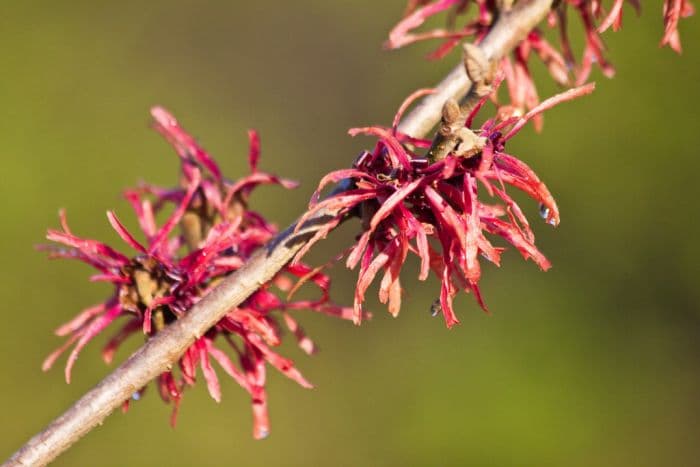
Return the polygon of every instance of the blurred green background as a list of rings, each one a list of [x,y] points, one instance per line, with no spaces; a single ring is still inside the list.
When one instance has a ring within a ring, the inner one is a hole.
[[[371,295],[376,318],[360,327],[316,315],[300,319],[322,350],[311,359],[289,345],[284,350],[318,388],[305,391],[272,370],[269,384],[272,436],[264,441],[253,441],[248,396],[226,378],[220,406],[211,400],[202,384],[185,395],[176,430],[168,427],[169,410],[152,390],[126,414],[116,413],[57,461],[55,465],[210,465],[643,466],[700,466],[700,266],[698,121],[700,98],[700,24],[696,18],[682,23],[683,56],[657,47],[662,32],[660,0],[646,3],[641,19],[628,11],[623,32],[605,35],[619,77],[610,81],[595,72],[598,88],[594,95],[548,112],[542,137],[528,129],[508,147],[537,169],[559,201],[563,222],[556,231],[537,222],[538,243],[555,265],[547,274],[510,252],[501,270],[487,267],[482,287],[494,316],[485,316],[468,296],[456,302],[462,324],[450,331],[427,311],[439,287],[434,279],[418,284],[415,265],[405,272],[406,297],[399,319],[391,318]],[[1,418],[0,459],[6,457],[108,372],[99,357],[100,338],[81,354],[71,386],[63,382],[62,361],[47,375],[39,370],[43,358],[62,341],[51,332],[80,309],[105,297],[110,288],[85,281],[90,270],[81,264],[50,262],[33,249],[49,226],[57,226],[57,209],[65,206],[75,232],[123,246],[106,222],[104,211],[114,207],[124,220],[131,214],[119,191],[144,179],[169,185],[177,174],[176,158],[158,135],[148,129],[148,107],[157,103],[169,107],[218,159],[229,176],[246,172],[246,128],[255,127],[262,133],[262,167],[301,181],[302,187],[289,194],[276,187],[259,189],[254,199],[257,208],[283,227],[300,213],[321,174],[347,165],[370,140],[345,136],[347,127],[388,122],[405,94],[436,82],[456,59],[432,64],[421,60],[431,45],[384,53],[379,46],[402,11],[405,0],[257,2],[193,1],[76,1],[3,2],[0,26],[2,151],[0,157],[2,325],[0,329]],[[311,258],[319,264],[348,244],[358,224],[349,223],[313,252]],[[338,265],[332,270],[336,300],[351,304],[355,275]],[[542,97],[557,91],[539,65],[534,66]],[[536,220],[536,206],[529,202],[523,207]]]

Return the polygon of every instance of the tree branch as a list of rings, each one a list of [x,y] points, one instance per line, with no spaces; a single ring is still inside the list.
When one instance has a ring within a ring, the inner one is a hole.
[[[294,224],[279,234],[270,244],[256,252],[243,267],[227,278],[186,313],[184,317],[176,321],[153,337],[110,374],[41,432],[32,438],[2,466],[29,466],[46,465],[101,422],[124,401],[172,365],[195,340],[218,322],[231,308],[239,305],[262,285],[274,277],[316,233],[338,223],[334,212],[322,211],[307,221],[299,231],[294,232]],[[502,14],[480,46],[486,57],[493,62],[507,54],[545,17],[551,6],[553,0],[519,0],[512,9]],[[472,85],[461,63],[447,75],[437,87],[435,93],[426,97],[399,125],[398,130],[415,137],[425,137],[440,120],[444,103],[451,98],[459,100],[467,94]],[[337,190],[346,189],[342,182]]]
[[[489,61],[496,61],[511,52],[515,47],[537,24],[542,21],[552,6],[552,0],[531,0],[518,2],[509,11],[502,14],[479,46]],[[458,101],[469,92],[471,83],[466,74],[463,66],[460,62],[436,87],[436,92],[425,97],[402,121],[399,127],[400,131],[415,137],[426,136],[441,118],[443,105],[448,99],[453,98]]]

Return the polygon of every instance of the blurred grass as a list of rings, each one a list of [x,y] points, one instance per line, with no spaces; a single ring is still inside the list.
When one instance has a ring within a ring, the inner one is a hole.
[[[559,230],[536,225],[539,244],[556,266],[545,275],[510,253],[501,269],[487,268],[483,289],[494,316],[484,316],[468,296],[457,300],[462,325],[449,332],[426,311],[437,290],[434,280],[418,284],[406,275],[406,297],[400,318],[393,320],[374,302],[375,319],[359,328],[314,315],[302,320],[323,351],[312,359],[287,349],[317,389],[306,392],[273,372],[269,389],[273,435],[264,442],[252,441],[248,397],[227,380],[220,407],[199,387],[185,395],[177,429],[167,426],[169,411],[152,391],[126,415],[116,414],[57,461],[56,465],[345,465],[621,466],[698,465],[700,368],[698,266],[698,182],[697,136],[700,71],[700,29],[696,18],[682,23],[683,56],[656,47],[661,35],[660,2],[652,2],[639,19],[628,13],[623,31],[606,37],[619,77],[609,81],[598,74],[595,95],[550,111],[541,137],[528,130],[508,147],[532,165],[556,194],[564,217]],[[302,210],[320,175],[346,165],[368,141],[345,136],[347,127],[389,121],[402,98],[415,88],[433,84],[453,62],[424,63],[424,45],[389,54],[378,47],[403,7],[403,0],[245,2],[156,0],[149,2],[5,2],[0,20],[2,58],[0,189],[3,216],[0,247],[4,309],[0,339],[2,385],[0,455],[3,459],[108,372],[97,357],[98,342],[82,353],[71,386],[63,384],[61,368],[42,375],[40,361],[60,342],[50,331],[84,307],[101,299],[108,289],[85,281],[88,271],[79,264],[51,263],[33,249],[49,226],[57,226],[57,208],[66,207],[75,232],[119,243],[103,216],[112,207],[127,217],[119,191],[143,178],[167,185],[176,174],[175,157],[148,127],[148,106],[158,103],[169,107],[233,175],[246,170],[246,127],[261,130],[264,167],[304,183],[292,194],[265,187],[254,198],[258,209],[284,226]],[[323,244],[312,256],[321,262],[344,247],[354,228],[351,224]],[[333,272],[337,300],[350,303],[355,276],[337,266]],[[543,97],[556,91],[539,67],[535,67]]]

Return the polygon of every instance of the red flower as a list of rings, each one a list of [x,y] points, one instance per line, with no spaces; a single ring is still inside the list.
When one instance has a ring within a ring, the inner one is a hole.
[[[115,291],[105,302],[86,309],[75,318],[57,329],[56,335],[67,337],[67,341],[44,361],[43,370],[49,369],[60,355],[72,346],[65,369],[66,381],[70,381],[72,368],[81,350],[115,320],[123,323],[103,349],[103,358],[109,364],[120,344],[131,334],[141,332],[148,338],[182,315],[224,277],[239,268],[253,252],[273,237],[277,230],[259,214],[247,208],[247,198],[252,188],[262,183],[275,183],[289,188],[296,184],[257,170],[259,143],[256,132],[249,132],[251,145],[249,157],[252,173],[236,182],[224,179],[216,163],[177,123],[173,117],[160,107],[152,110],[156,127],[174,147],[182,162],[182,186],[172,189],[165,189],[147,185],[124,193],[136,213],[146,243],[141,243],[125,228],[113,212],[107,214],[109,222],[122,239],[137,252],[134,256],[125,255],[98,241],[77,237],[68,227],[64,212],[60,214],[62,230],[49,230],[47,238],[63,247],[44,246],[51,258],[73,258],[85,262],[99,271],[90,280],[111,282]],[[262,439],[269,431],[265,386],[267,363],[304,387],[312,387],[291,362],[271,349],[282,342],[282,325],[295,335],[300,347],[309,355],[315,351],[314,343],[306,336],[293,315],[294,310],[305,309],[349,319],[351,310],[332,304],[329,300],[330,279],[316,269],[300,263],[285,268],[269,283],[264,285],[240,306],[231,310],[221,321],[193,344],[178,361],[179,372],[172,370],[161,374],[157,384],[163,400],[174,402],[173,425],[184,388],[195,383],[199,366],[212,398],[219,402],[221,396],[219,381],[211,361],[216,361],[226,373],[250,393],[253,402],[254,436]],[[291,300],[296,288],[306,281],[314,283],[321,294],[316,300]],[[174,204],[174,209],[162,226],[156,225],[155,214],[168,204]],[[235,365],[229,354],[236,355],[239,365]],[[280,293],[288,294],[286,299],[278,297]],[[142,388],[133,398],[141,396]],[[179,225],[181,233],[174,231]]]
[[[539,101],[536,89],[529,70],[528,63],[533,54],[543,62],[556,82],[563,85],[575,84],[580,85],[587,81],[594,64],[598,65],[606,77],[614,76],[615,70],[604,56],[605,46],[599,34],[610,28],[616,31],[622,26],[624,0],[614,0],[609,11],[604,10],[601,0],[566,0],[558,3],[550,13],[547,21],[550,27],[559,27],[560,52],[547,41],[539,29],[535,29],[514,49],[512,57],[504,56],[502,66],[506,74],[511,103],[521,113],[536,107]],[[489,31],[501,10],[510,8],[512,0],[497,1],[479,0],[410,0],[404,17],[392,30],[385,44],[386,48],[394,49],[419,41],[430,39],[442,39],[441,45],[428,56],[432,59],[442,58],[463,40],[467,39],[478,44]],[[664,17],[665,31],[660,45],[668,45],[679,53],[681,49],[678,27],[679,20],[693,14],[694,10],[689,0],[664,0]],[[585,34],[585,43],[580,60],[576,59],[568,37],[567,8],[573,8],[582,22]],[[429,18],[444,11],[448,12],[448,28],[439,28],[421,32],[414,32]],[[473,9],[477,10],[462,26],[456,26],[456,17]],[[640,6],[638,0],[628,0],[638,13]],[[540,122],[534,121],[539,128]]]
[[[399,312],[401,301],[400,271],[409,253],[415,254],[421,261],[419,279],[426,280],[431,269],[442,283],[440,297],[433,307],[436,312],[442,311],[448,328],[458,322],[451,303],[458,290],[472,291],[479,304],[486,310],[479,288],[481,273],[479,256],[499,266],[502,248],[493,245],[487,235],[500,237],[517,248],[525,259],[532,259],[542,270],[548,270],[550,263],[534,244],[534,235],[521,208],[507,193],[508,186],[521,190],[539,203],[541,214],[549,224],[556,226],[559,222],[558,208],[548,189],[528,165],[505,151],[505,145],[527,122],[554,105],[591,92],[594,85],[586,85],[550,98],[522,117],[486,121],[473,137],[470,147],[460,145],[441,160],[430,161],[411,150],[406,143],[422,148],[430,147],[431,141],[408,138],[393,128],[373,127],[350,129],[350,135],[368,134],[379,138],[374,150],[360,155],[352,168],[333,172],[324,177],[312,199],[307,217],[324,208],[339,209],[338,218],[353,213],[359,214],[363,223],[363,232],[349,252],[346,263],[349,268],[359,267],[353,318],[356,323],[360,323],[365,292],[376,276],[383,272],[378,296],[394,316]],[[319,193],[327,184],[350,178],[354,183],[354,189],[319,201]],[[478,194],[479,184],[500,203],[485,202]],[[484,98],[467,120],[467,128],[479,108],[484,102]]]
[[[680,19],[689,17],[694,14],[694,8],[692,4],[689,0],[664,0],[663,10],[665,29],[664,35],[660,44],[661,46],[668,45],[677,52],[681,53],[681,48],[680,37],[678,31],[678,24]]]

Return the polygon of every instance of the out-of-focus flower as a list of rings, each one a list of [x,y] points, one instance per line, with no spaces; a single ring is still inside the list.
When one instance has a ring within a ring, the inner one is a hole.
[[[440,160],[432,161],[418,155],[411,147],[428,148],[432,141],[410,138],[393,128],[375,126],[350,130],[350,135],[365,134],[378,137],[374,151],[361,153],[351,169],[335,171],[324,177],[312,199],[307,217],[323,209],[337,209],[339,217],[355,212],[362,220],[363,231],[349,252],[346,263],[349,268],[359,267],[353,318],[356,323],[360,322],[365,294],[371,282],[382,272],[378,295],[393,316],[399,312],[402,292],[399,275],[409,252],[420,259],[419,280],[425,280],[431,270],[441,282],[440,296],[432,308],[435,313],[442,311],[448,328],[459,322],[451,304],[458,290],[472,291],[481,307],[486,310],[479,288],[481,273],[479,256],[499,266],[502,248],[493,245],[487,235],[500,237],[515,247],[525,259],[532,259],[542,270],[548,270],[550,263],[535,245],[533,232],[521,208],[507,192],[507,186],[521,190],[538,203],[542,217],[554,227],[559,223],[559,212],[555,201],[545,185],[527,164],[505,151],[506,144],[528,122],[545,110],[557,104],[591,92],[593,84],[570,90],[546,100],[521,117],[488,120],[453,150]],[[319,201],[321,191],[326,185],[344,179],[352,179],[355,188]],[[467,118],[467,129],[486,98],[485,96]],[[496,202],[484,200],[478,189],[479,184]]]
[[[541,29],[536,28],[516,46],[511,56],[502,58],[502,68],[505,72],[511,104],[521,112],[535,108],[540,101],[528,67],[529,59],[536,56],[543,62],[556,82],[565,86],[572,84],[579,85],[587,82],[594,64],[598,65],[605,76],[612,77],[616,71],[605,57],[605,45],[600,34],[608,29],[619,30],[622,24],[624,0],[613,0],[608,12],[600,0],[564,0],[556,3],[547,20],[548,26],[559,28],[559,50],[546,40]],[[513,2],[509,0],[410,0],[403,18],[392,30],[385,44],[386,48],[394,49],[419,41],[431,39],[441,39],[441,43],[428,57],[434,59],[443,57],[464,39],[478,44],[492,27],[499,13],[510,8]],[[663,13],[665,29],[660,45],[668,45],[679,53],[681,48],[678,30],[679,19],[693,15],[694,9],[689,0],[664,0]],[[583,25],[585,41],[579,60],[575,55],[568,36],[568,9],[573,9]],[[420,31],[416,31],[425,21],[442,12],[448,12],[447,27]],[[638,13],[640,9],[639,0],[627,0]],[[456,18],[462,14],[468,19],[458,25]]]
[[[128,256],[101,242],[75,236],[68,226],[64,212],[60,212],[61,230],[49,230],[46,238],[62,246],[42,246],[52,258],[70,258],[83,261],[99,271],[90,279],[114,284],[114,293],[103,303],[90,307],[55,331],[67,341],[44,361],[43,370],[49,369],[60,355],[72,347],[65,368],[66,381],[70,382],[72,369],[81,350],[97,335],[115,321],[121,321],[121,326],[107,343],[102,352],[104,360],[109,363],[122,342],[132,334],[140,333],[149,338],[168,324],[182,316],[223,278],[242,266],[251,254],[274,236],[277,228],[247,206],[249,192],[260,183],[271,183],[290,188],[296,184],[258,170],[259,142],[256,132],[249,132],[251,174],[233,182],[223,178],[217,164],[178,124],[163,108],[153,108],[154,126],[173,145],[182,163],[181,186],[171,189],[146,185],[124,192],[133,207],[145,240],[141,242],[128,231],[113,212],[107,212],[108,220],[123,241],[136,252]],[[284,327],[295,336],[303,351],[311,355],[316,348],[292,315],[303,308],[349,320],[352,310],[334,305],[329,299],[330,278],[301,262],[287,267],[239,306],[230,310],[217,324],[191,346],[178,361],[178,370],[165,371],[158,378],[157,385],[163,400],[175,403],[171,423],[175,422],[183,390],[195,383],[199,366],[210,394],[218,402],[222,395],[212,359],[251,395],[254,415],[254,437],[263,439],[269,431],[265,385],[267,363],[304,387],[312,387],[291,362],[271,349],[281,343]],[[314,283],[320,295],[316,299],[294,300],[290,296],[306,281]],[[156,223],[157,212],[171,205],[173,210],[161,226]],[[133,398],[140,397],[144,387]]]
[[[661,46],[668,45],[676,51],[680,53],[682,49],[678,29],[678,24],[680,19],[694,15],[694,8],[692,4],[689,0],[664,0],[663,10],[665,29],[663,37],[660,44]],[[619,4],[622,0],[617,0]]]

